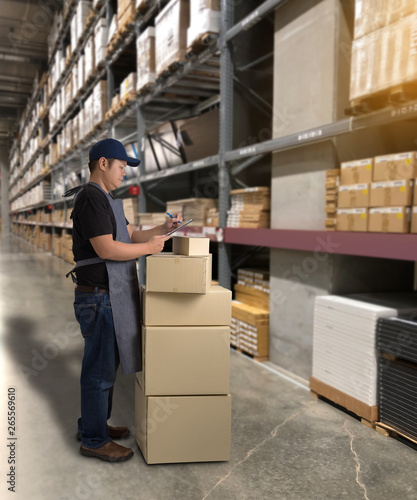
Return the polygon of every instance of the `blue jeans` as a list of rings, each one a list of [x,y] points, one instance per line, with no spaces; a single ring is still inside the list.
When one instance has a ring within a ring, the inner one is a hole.
[[[81,417],[78,421],[78,429],[81,435],[82,444],[89,448],[98,448],[110,441],[107,421],[111,416],[113,388],[119,363],[119,354],[116,340],[110,299],[108,293],[84,293],[75,291],[74,309],[76,318],[79,323],[85,343],[80,383],[81,387]]]

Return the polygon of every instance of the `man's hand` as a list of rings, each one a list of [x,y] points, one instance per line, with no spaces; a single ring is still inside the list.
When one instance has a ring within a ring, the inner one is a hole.
[[[163,234],[167,234],[167,233],[181,225],[182,224],[178,221],[177,214],[175,214],[174,218],[168,218],[161,227],[163,231]]]
[[[147,253],[152,254],[156,254],[162,251],[164,247],[164,243],[170,238],[170,236],[162,235],[156,235],[149,239],[147,243],[149,252]]]

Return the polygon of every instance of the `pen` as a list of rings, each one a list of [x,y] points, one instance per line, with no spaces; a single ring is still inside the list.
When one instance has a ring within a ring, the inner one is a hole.
[[[167,212],[167,214],[170,218],[174,218],[174,216]],[[180,223],[182,222],[178,221],[179,224],[182,224]]]

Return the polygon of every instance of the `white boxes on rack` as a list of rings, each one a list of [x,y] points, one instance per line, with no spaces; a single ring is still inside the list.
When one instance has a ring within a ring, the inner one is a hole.
[[[78,62],[78,87],[79,89],[83,88],[85,81],[85,57],[84,55],[80,55]]]
[[[189,14],[190,4],[189,0],[171,0],[168,4],[155,19],[156,55],[156,73],[159,75],[173,63],[179,61],[185,60],[187,45],[187,31],[189,24]]]
[[[154,84],[156,80],[155,59],[155,27],[148,27],[137,39],[137,90],[140,91],[144,87],[151,84]]]
[[[99,66],[100,64],[104,63],[106,55],[108,35],[108,31],[107,20],[103,18],[101,18],[98,23],[95,30],[94,40],[95,60],[95,67]]]
[[[85,80],[87,80],[93,72],[95,68],[95,62],[94,41],[94,37],[92,34],[88,39],[84,49],[85,63],[85,75],[84,73]]]
[[[220,0],[198,0],[190,2],[190,26],[187,32],[187,45],[189,46],[203,35],[207,33],[219,33],[220,23]]]
[[[107,81],[101,80],[96,85],[93,90],[93,127],[104,120],[107,109],[107,98],[108,100],[107,91]]]
[[[86,21],[91,9],[92,5],[90,0],[80,0],[77,5],[77,13],[76,11],[77,25],[76,32],[77,38],[77,42],[81,37],[84,31],[86,25]]]
[[[375,336],[377,320],[381,317],[397,316],[397,309],[382,306],[338,296],[322,296],[316,298],[314,316],[313,341],[313,365],[312,374],[314,378],[370,406],[378,406],[377,389],[377,356],[375,348]]]

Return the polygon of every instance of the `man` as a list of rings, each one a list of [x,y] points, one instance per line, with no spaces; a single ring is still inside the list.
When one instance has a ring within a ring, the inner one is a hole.
[[[73,220],[73,250],[76,267],[70,272],[76,284],[74,308],[85,342],[81,376],[81,417],[78,421],[78,436],[81,441],[80,454],[112,462],[122,462],[133,456],[133,451],[116,443],[112,439],[126,437],[129,433],[128,427],[109,427],[107,421],[111,416],[113,388],[117,369],[120,361],[123,374],[133,373],[141,370],[140,322],[139,317],[139,290],[135,259],[144,255],[160,253],[169,237],[165,234],[178,225],[177,218],[167,219],[164,224],[146,231],[134,231],[125,218],[122,201],[114,199],[110,192],[120,186],[124,176],[126,165],[138,166],[141,161],[127,156],[124,146],[115,139],[105,139],[92,146],[89,155],[90,180],[87,184],[68,191],[64,196],[75,194],[74,208],[71,216]]]

